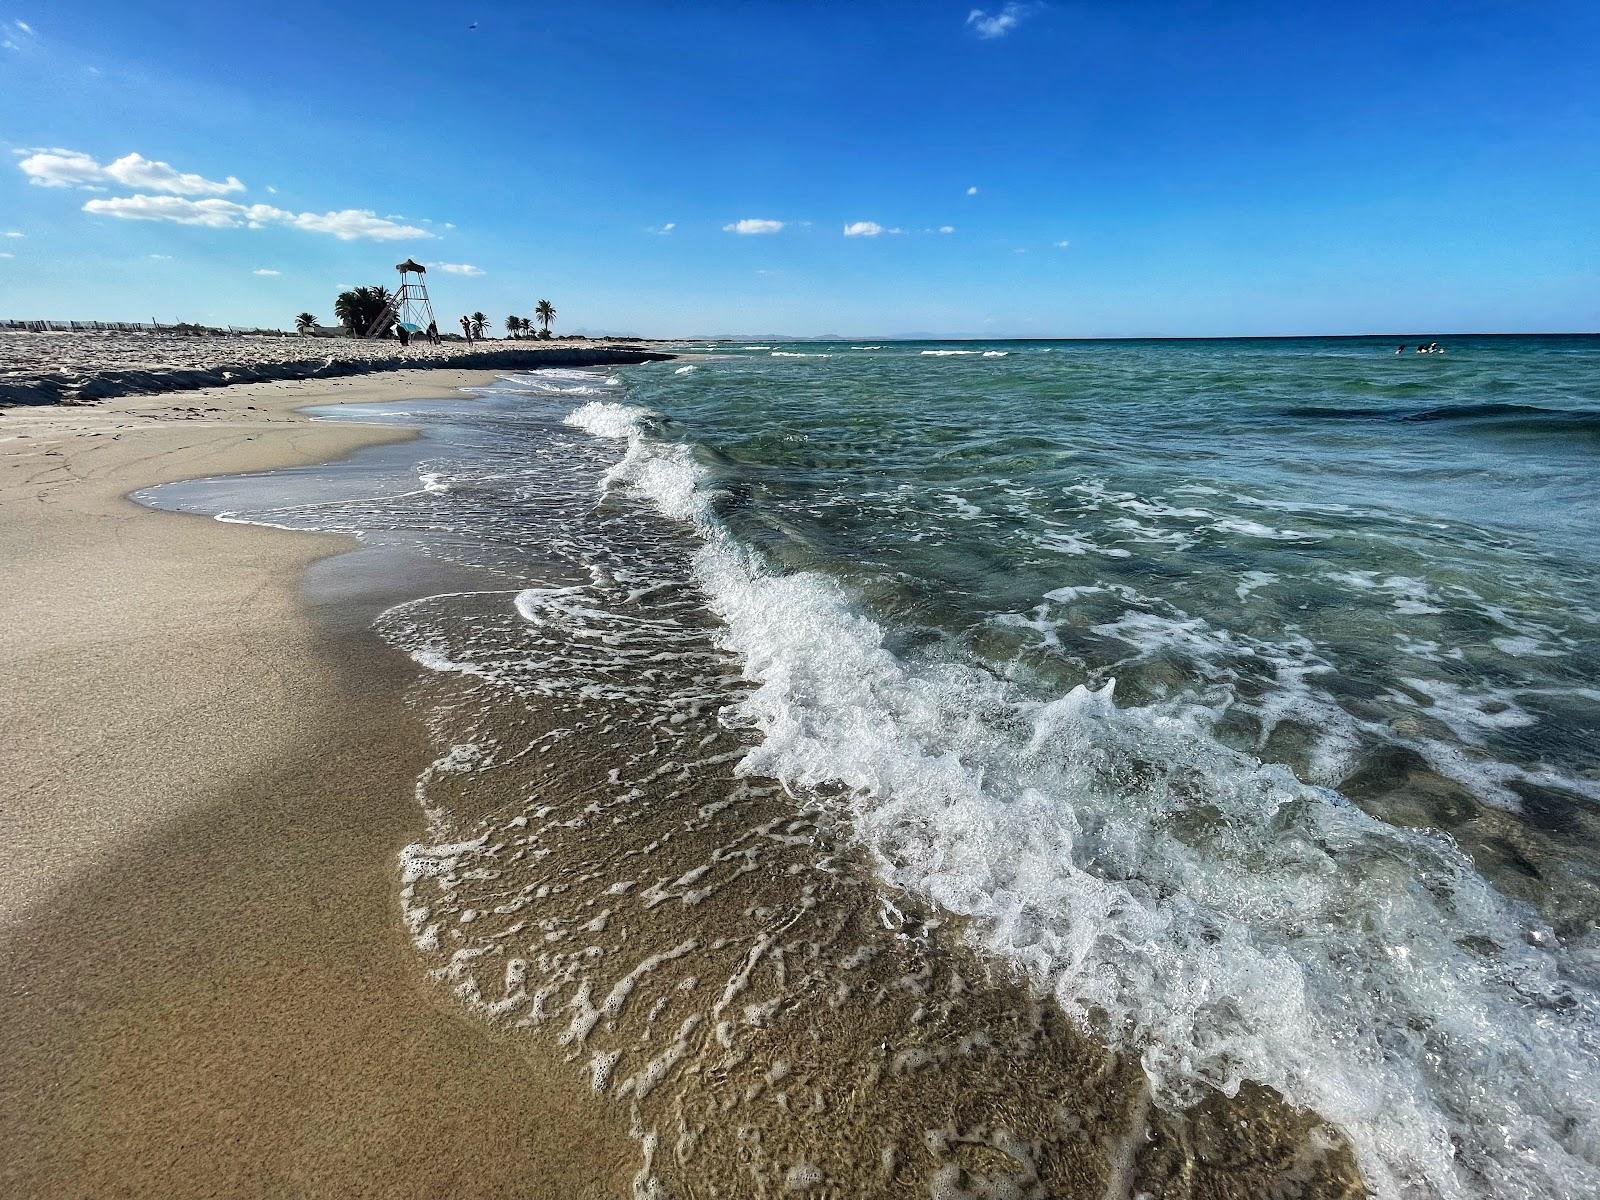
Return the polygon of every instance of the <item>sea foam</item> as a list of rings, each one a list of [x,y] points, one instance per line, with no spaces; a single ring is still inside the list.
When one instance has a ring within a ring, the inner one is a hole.
[[[701,535],[694,568],[753,689],[726,714],[758,736],[740,771],[775,776],[793,789],[842,784],[850,791],[854,828],[887,884],[908,888],[973,921],[974,942],[1020,967],[1082,1025],[1138,1052],[1159,1100],[1179,1104],[1253,1079],[1336,1122],[1351,1136],[1370,1187],[1383,1196],[1535,1196],[1591,1194],[1600,1180],[1600,1042],[1593,949],[1562,946],[1532,911],[1497,894],[1449,839],[1385,824],[1330,791],[1225,746],[1211,731],[1217,714],[1191,698],[1119,707],[1113,682],[1042,700],[987,672],[957,663],[901,659],[835,581],[812,572],[773,575],[717,522],[688,449],[654,438],[648,409],[591,401],[566,420],[627,447],[603,486],[628,488]],[[1482,706],[1450,696],[1450,717],[1481,721]],[[1263,527],[1250,535],[1287,540],[1307,535]]]

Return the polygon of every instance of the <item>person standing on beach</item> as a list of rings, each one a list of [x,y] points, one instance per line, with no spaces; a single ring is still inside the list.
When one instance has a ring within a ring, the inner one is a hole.
[[[471,324],[467,316],[464,315],[460,317],[459,322],[462,328],[464,337],[469,345],[473,342]]]
[[[410,333],[406,326],[402,323],[398,323],[395,327],[396,336],[402,349],[408,348]]]
[[[431,320],[427,330],[427,337],[430,344],[436,346],[440,343],[440,337],[436,322]]]

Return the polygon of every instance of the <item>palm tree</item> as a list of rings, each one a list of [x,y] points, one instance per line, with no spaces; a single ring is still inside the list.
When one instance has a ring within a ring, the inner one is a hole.
[[[523,333],[527,334],[531,332],[532,322],[530,318],[526,317],[520,317],[520,328]]]
[[[474,337],[482,339],[488,326],[489,320],[484,313],[478,311],[471,314],[470,321]]]
[[[556,311],[553,305],[547,299],[540,299],[536,305],[534,313],[543,326],[543,336],[549,338],[549,327],[556,315]]]
[[[519,336],[521,328],[521,318],[515,315],[506,316],[505,323],[505,327],[508,333],[515,339]]]
[[[336,299],[334,309],[337,319],[357,336],[385,336],[393,323],[393,314],[389,310],[392,298],[388,289],[380,285],[357,287],[340,293]]]
[[[302,312],[295,317],[295,326],[299,334],[304,335],[315,330],[319,323],[315,315],[309,312]]]

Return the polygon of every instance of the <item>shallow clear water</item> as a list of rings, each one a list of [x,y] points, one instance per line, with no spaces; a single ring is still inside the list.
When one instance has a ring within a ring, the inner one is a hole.
[[[1600,1190],[1600,969],[1593,923],[1600,904],[1600,616],[1593,593],[1600,563],[1600,344],[1594,339],[1462,339],[1423,357],[1374,341],[781,345],[632,369],[618,376],[564,372],[514,377],[481,396],[407,410],[426,429],[428,462],[404,479],[378,454],[362,498],[240,506],[238,519],[344,530],[425,547],[487,579],[477,608],[457,596],[387,615],[380,629],[428,665],[553,694],[550,679],[576,680],[584,697],[663,705],[653,738],[710,714],[739,737],[739,775],[780,779],[802,803],[838,813],[886,894],[907,893],[962,917],[981,952],[1018,967],[1100,1038],[1137,1051],[1163,1105],[1257,1081],[1344,1128],[1374,1189],[1385,1195],[1579,1196]],[[441,844],[474,827],[438,817]]]
[[[759,688],[741,710],[764,738],[749,764],[800,784],[843,780],[883,877],[978,919],[982,944],[1022,964],[1071,1011],[1142,1048],[1149,1072],[1174,1098],[1255,1078],[1345,1125],[1378,1187],[1531,1195],[1596,1188],[1596,802],[1599,798],[1600,344],[1593,339],[1455,339],[1444,354],[1416,355],[1379,341],[791,346],[633,376],[637,444],[619,476],[696,521],[711,541],[699,573]],[[618,414],[594,409],[584,419],[606,433]]]

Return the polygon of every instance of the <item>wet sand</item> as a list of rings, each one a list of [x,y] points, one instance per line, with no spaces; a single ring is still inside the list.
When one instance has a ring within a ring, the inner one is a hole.
[[[156,481],[325,460],[405,432],[312,423],[289,410],[300,404],[431,394],[490,375],[433,369],[364,380],[236,387],[62,409],[0,410],[0,559],[7,567],[0,609],[0,1004],[7,1052],[0,1076],[0,1191],[15,1196],[165,1195],[432,1196],[442,1194],[597,1197],[624,1194],[636,1154],[618,1114],[583,1093],[535,1047],[466,1017],[420,972],[395,906],[394,853],[419,833],[413,781],[430,754],[401,700],[413,668],[366,631],[371,609],[349,599],[312,610],[301,591],[305,568],[348,542],[151,512],[122,497]]]
[[[405,431],[308,423],[290,405],[426,395],[487,377],[438,372],[374,383],[264,388],[0,417],[0,552],[18,580],[4,600],[0,716],[18,735],[0,749],[0,951],[11,1052],[0,1088],[0,1186],[17,1195],[741,1196],[1356,1197],[1361,1181],[1335,1130],[1257,1090],[1180,1115],[1155,1110],[1136,1061],[1096,1045],[1023,981],[975,960],[950,921],[878,889],[833,804],[799,804],[772,781],[737,773],[742,741],[700,703],[670,715],[656,700],[699,690],[661,670],[633,679],[614,651],[535,630],[501,604],[503,629],[469,596],[438,595],[380,624],[459,612],[482,650],[504,642],[531,689],[418,671],[367,628],[388,597],[360,584],[359,555],[327,563],[333,583],[308,595],[301,581],[348,542],[146,511],[121,497],[160,480],[330,459]],[[709,680],[738,672],[710,643],[684,587],[685,669]],[[597,670],[629,679],[619,700],[598,703],[580,684]],[[429,769],[451,745],[481,750],[475,770]],[[419,776],[433,817],[426,830],[416,798]],[[395,852],[412,843],[403,887]],[[675,534],[623,522],[647,540]]]

